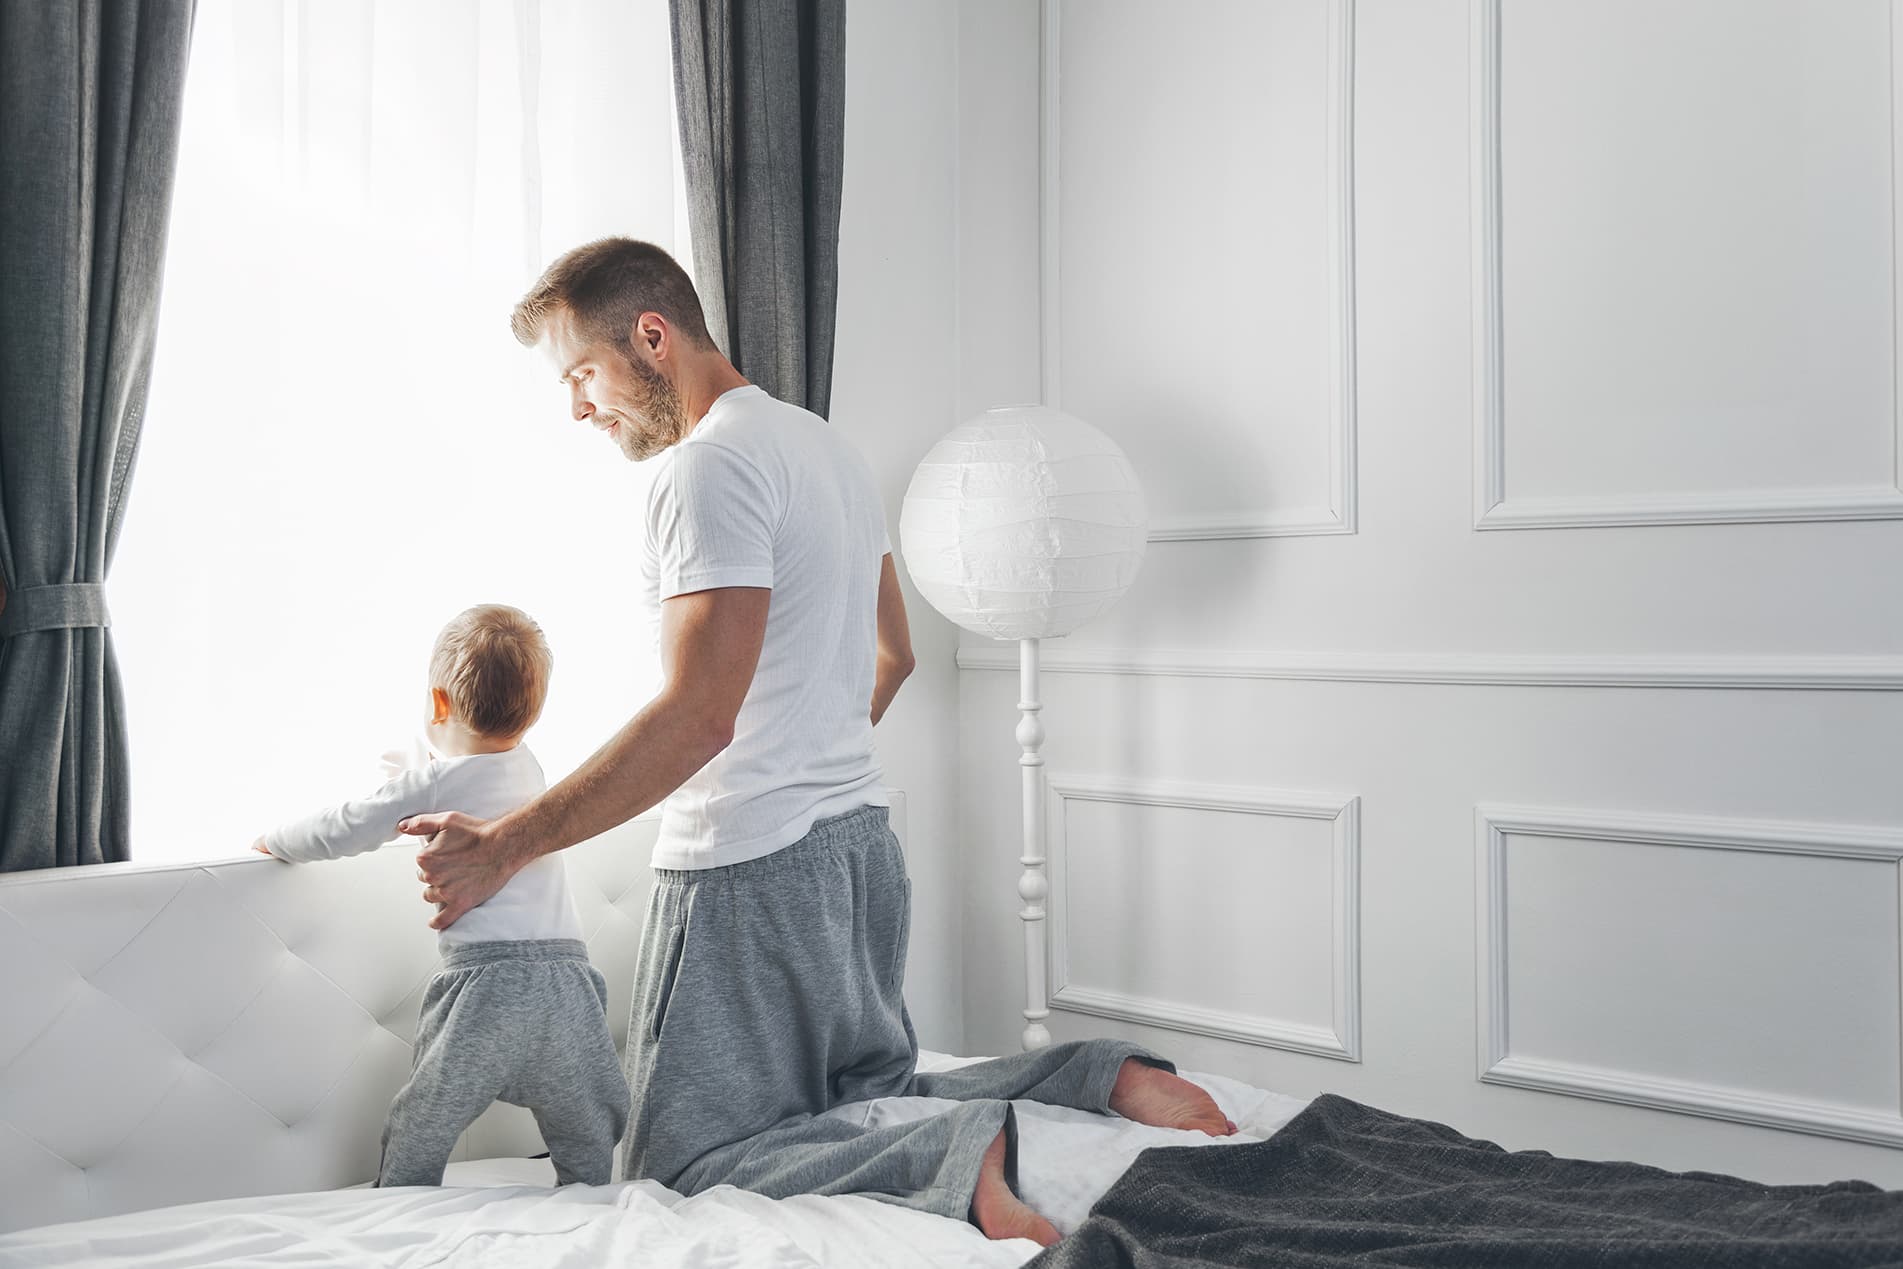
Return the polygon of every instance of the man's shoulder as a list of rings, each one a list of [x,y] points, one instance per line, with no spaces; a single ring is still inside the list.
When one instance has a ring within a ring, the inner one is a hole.
[[[705,442],[725,444],[744,456],[763,463],[769,457],[793,466],[803,463],[832,467],[861,465],[865,459],[851,439],[830,421],[805,408],[761,394],[750,399],[755,408],[733,415],[723,426],[706,434]]]
[[[722,417],[695,431],[674,449],[676,468],[695,469],[708,465],[719,466],[721,457],[742,463],[770,482],[784,481],[802,471],[857,462],[857,451],[835,428],[811,411],[760,394],[749,399],[748,408],[723,412]]]
[[[682,444],[682,449],[695,444],[715,444],[742,451],[768,449],[809,438],[816,429],[825,429],[825,421],[810,411],[757,390],[722,402]]]
[[[745,492],[764,506],[790,509],[799,505],[801,490],[875,487],[870,466],[854,444],[828,421],[805,409],[759,393],[750,393],[740,404],[744,409],[725,409],[668,452],[673,457],[649,489],[649,526],[670,518],[682,505],[710,497],[723,502],[732,494]]]

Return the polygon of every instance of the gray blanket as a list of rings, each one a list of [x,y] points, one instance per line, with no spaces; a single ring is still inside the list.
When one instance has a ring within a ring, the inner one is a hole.
[[[1903,1194],[1850,1180],[1826,1185],[1770,1186],[1717,1174],[1671,1172],[1631,1163],[1566,1160],[1539,1151],[1509,1152],[1438,1124],[1395,1115],[1339,1097],[1324,1094],[1268,1141],[1246,1145],[1147,1150],[1096,1206],[1077,1232],[1030,1263],[1038,1269],[1167,1269],[1195,1265],[1328,1269],[1340,1266],[1433,1266],[1454,1269],[1818,1269],[1903,1265]]]

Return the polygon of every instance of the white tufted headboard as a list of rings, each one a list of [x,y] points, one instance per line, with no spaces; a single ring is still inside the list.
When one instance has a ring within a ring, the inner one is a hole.
[[[415,877],[414,851],[392,848],[342,861],[296,866],[256,856],[180,865],[97,865],[0,876],[0,1231],[214,1198],[341,1187],[374,1178],[385,1111],[408,1073],[418,1004],[439,957]],[[594,963],[608,982],[611,1031],[625,1043],[633,972],[651,879],[649,859],[658,822],[643,818],[566,851],[570,882]],[[544,1149],[528,1111],[498,1104],[465,1133],[456,1158],[522,1156]],[[904,841],[904,798],[893,791],[893,825]]]
[[[419,1000],[439,956],[414,874],[414,851],[392,848],[343,861],[293,866],[258,856],[193,865],[111,865],[48,870],[0,877],[0,1231],[209,1198],[339,1187],[373,1178],[388,1101],[408,1074]],[[571,886],[595,964],[608,979],[613,1033],[625,1037],[633,962],[646,906],[655,820],[637,820],[567,852]],[[465,1134],[457,1158],[533,1154],[543,1148],[528,1112],[497,1105]]]

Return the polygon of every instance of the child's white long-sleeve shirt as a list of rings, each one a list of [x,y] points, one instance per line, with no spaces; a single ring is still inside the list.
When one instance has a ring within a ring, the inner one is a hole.
[[[545,791],[546,781],[538,762],[524,745],[500,753],[434,757],[419,745],[413,753],[385,755],[385,769],[396,772],[376,793],[310,814],[264,835],[264,843],[277,858],[297,862],[336,859],[367,852],[387,843],[422,848],[422,839],[398,835],[396,824],[410,815],[455,810],[480,819],[493,819],[518,807]],[[583,938],[560,853],[544,855],[517,872],[497,893],[439,934],[444,949],[476,942]]]

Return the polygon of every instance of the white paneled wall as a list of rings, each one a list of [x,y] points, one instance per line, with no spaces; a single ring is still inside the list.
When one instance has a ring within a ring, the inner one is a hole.
[[[1044,650],[1051,803],[1053,1035],[1131,1035],[1181,1060],[1296,1093],[1332,1090],[1520,1147],[1805,1181],[1855,1175],[1903,1187],[1903,779],[1903,496],[1898,487],[1898,7],[1889,0],[1183,0],[964,0],[958,30],[956,401],[961,414],[1043,393],[1117,438],[1139,464],[1160,528],[1143,576],[1117,613]],[[957,652],[966,1047],[1011,1049],[1021,1022],[1015,657],[968,635]]]

